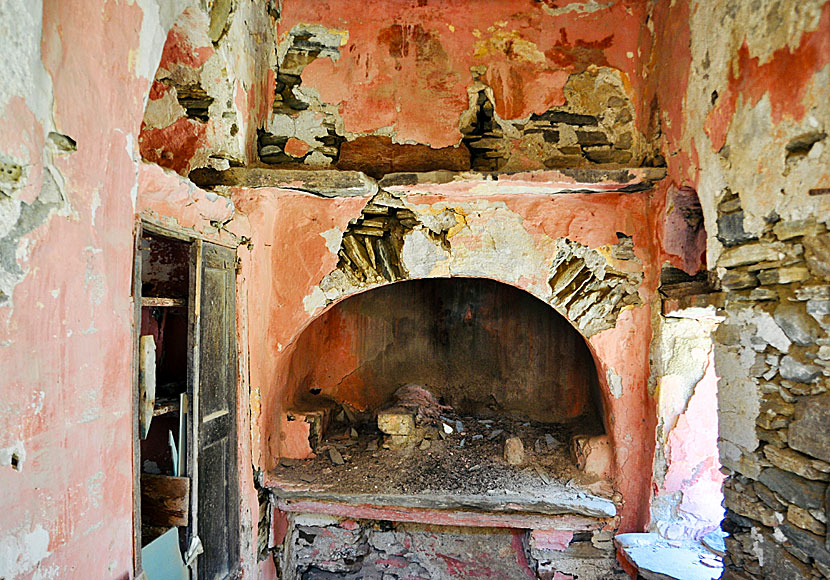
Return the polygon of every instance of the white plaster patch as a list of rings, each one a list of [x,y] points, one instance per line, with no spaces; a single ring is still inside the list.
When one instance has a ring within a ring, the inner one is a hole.
[[[447,260],[448,255],[431,240],[422,229],[415,229],[407,234],[405,238],[401,256],[401,260],[411,278],[424,278],[430,276],[439,262]]]
[[[52,100],[52,86],[51,79],[44,67],[41,54],[42,22],[43,7],[42,0],[4,0],[0,5],[0,53],[3,57],[0,61],[0,111],[15,96],[25,96],[27,105],[41,122],[49,118]]]
[[[36,391],[33,397],[32,410],[35,415],[39,414],[42,412],[44,404],[45,392],[43,391]]]
[[[186,109],[179,104],[175,87],[171,87],[159,99],[149,99],[146,106],[143,121],[147,128],[152,129],[163,129],[173,124],[180,118],[186,115]]]
[[[136,0],[142,11],[142,20],[139,41],[138,59],[135,72],[141,77],[152,81],[158,66],[169,29],[183,8],[184,3],[176,0]]]
[[[297,138],[308,144],[312,148],[323,146],[323,142],[317,139],[328,135],[328,130],[323,126],[324,116],[315,112],[308,110],[300,112],[294,122],[296,139]]]
[[[38,524],[30,531],[18,530],[0,539],[0,578],[14,578],[31,571],[44,559],[51,554],[48,550],[50,538],[48,531]]]
[[[609,368],[606,373],[606,377],[608,386],[611,393],[614,398],[617,399],[621,397],[623,392],[622,381],[622,377],[616,373],[613,369]]]
[[[51,580],[56,579],[61,577],[61,571],[60,567],[54,565],[48,566],[39,565],[37,569],[32,577],[32,580]]]
[[[0,195],[0,238],[4,237],[13,229],[17,222],[21,212],[21,201],[5,195]]]
[[[293,137],[295,133],[295,128],[294,119],[288,115],[282,114],[276,114],[271,118],[268,129],[270,133],[280,136]]]
[[[95,508],[100,507],[103,494],[102,486],[104,479],[104,473],[101,471],[87,478],[86,485],[90,503]]]
[[[93,193],[91,205],[91,224],[94,228],[98,209],[100,208],[101,204],[101,199],[97,188]]]
[[[616,3],[613,1],[606,3],[600,3],[595,0],[590,0],[582,3],[570,3],[558,8],[551,7],[546,4],[542,4],[543,9],[551,16],[558,16],[572,12],[583,13],[592,13],[600,10],[609,8]]]
[[[326,241],[326,248],[333,254],[337,254],[341,246],[343,236],[343,232],[337,228],[333,228],[320,234]]]
[[[318,286],[315,286],[312,290],[310,294],[303,299],[304,307],[307,313],[314,314],[319,309],[325,307],[327,300],[326,296],[322,289]]]
[[[293,526],[308,526],[325,527],[338,524],[343,519],[321,514],[299,514],[293,517]]]

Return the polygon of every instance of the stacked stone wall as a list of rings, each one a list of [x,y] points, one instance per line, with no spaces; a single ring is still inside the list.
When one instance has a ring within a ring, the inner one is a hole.
[[[719,238],[726,247],[718,262],[725,298],[726,321],[716,333],[719,373],[722,377],[720,403],[720,451],[728,477],[724,486],[726,517],[723,526],[728,533],[725,578],[830,578],[830,554],[827,535],[827,494],[830,477],[830,395],[827,391],[830,372],[830,235],[824,225],[812,219],[768,222],[760,235],[748,235],[743,228],[739,199],[727,194],[719,204]]]

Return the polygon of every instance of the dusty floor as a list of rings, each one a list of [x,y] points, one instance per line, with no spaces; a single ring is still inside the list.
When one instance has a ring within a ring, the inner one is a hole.
[[[573,431],[567,427],[506,418],[491,418],[457,417],[448,413],[437,427],[427,429],[423,441],[405,449],[384,449],[384,435],[373,425],[364,425],[353,430],[347,425],[333,426],[315,458],[307,460],[282,460],[280,466],[268,475],[273,487],[289,490],[330,491],[345,495],[447,494],[474,495],[505,493],[533,496],[566,486],[578,494],[580,488],[590,485],[590,492],[608,496],[609,486],[586,477],[578,471],[570,455],[569,444]],[[511,436],[520,437],[524,445],[524,462],[517,466],[509,465],[504,458],[504,441]],[[452,433],[446,433],[443,423],[452,428]]]

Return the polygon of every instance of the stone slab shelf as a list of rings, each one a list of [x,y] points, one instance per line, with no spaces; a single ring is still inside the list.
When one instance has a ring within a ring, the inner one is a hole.
[[[611,519],[598,519],[573,514],[551,515],[513,512],[493,513],[481,511],[407,507],[403,506],[356,503],[357,498],[347,498],[353,501],[332,501],[305,499],[291,499],[277,498],[276,505],[281,511],[291,513],[320,514],[340,517],[449,526],[581,531],[588,531],[600,529],[611,523]],[[370,500],[377,501],[378,497]]]
[[[446,171],[442,170],[419,173],[394,173],[386,175],[378,181],[358,171],[329,170],[277,169],[262,167],[243,167],[224,170],[204,169],[194,170],[189,177],[199,187],[274,188],[301,191],[327,198],[339,197],[372,196],[380,189],[410,194],[424,193],[435,194],[497,195],[508,194],[540,194],[547,195],[577,193],[631,193],[649,190],[667,174],[665,168],[593,168],[531,171],[512,173],[487,173]]]
[[[531,171],[511,173],[487,173],[436,171],[425,173],[406,173],[388,174],[379,181],[380,188],[391,192],[445,194],[493,195],[508,194],[537,194],[548,195],[578,193],[632,193],[652,189],[655,183],[666,177],[665,168],[591,168]]]
[[[375,180],[358,171],[288,169],[274,169],[262,167],[236,167],[225,170],[197,169],[190,173],[189,178],[201,188],[225,187],[246,188],[273,188],[300,191],[327,198],[340,197],[371,196],[378,192],[378,186]]]
[[[581,492],[565,491],[556,488],[544,496],[515,494],[459,495],[448,493],[423,493],[402,495],[340,493],[287,481],[267,481],[266,486],[272,494],[278,507],[284,512],[324,514],[341,517],[447,525],[528,529],[557,529],[577,531],[600,529],[612,522],[617,508],[612,501]]]

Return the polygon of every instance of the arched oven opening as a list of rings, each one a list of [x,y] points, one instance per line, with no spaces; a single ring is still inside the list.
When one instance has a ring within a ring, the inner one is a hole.
[[[578,514],[601,519],[615,516],[610,479],[612,455],[605,429],[597,372],[591,352],[582,336],[554,308],[523,290],[485,278],[440,278],[406,281],[380,287],[349,297],[330,308],[306,328],[294,345],[287,373],[288,385],[280,431],[284,453],[268,484],[285,504],[305,500],[422,509],[474,508],[479,513],[514,511],[525,518]],[[534,528],[543,524],[512,522],[513,527]],[[361,517],[384,515],[363,512]]]

